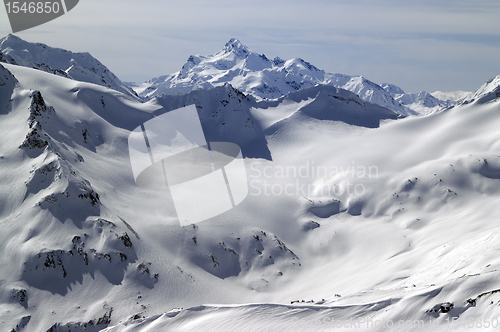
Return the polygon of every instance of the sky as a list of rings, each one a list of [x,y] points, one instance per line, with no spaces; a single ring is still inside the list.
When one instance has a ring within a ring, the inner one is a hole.
[[[81,0],[75,8],[63,16],[38,27],[17,33],[19,37],[32,42],[39,42],[77,52],[88,52],[102,62],[122,80],[138,82],[178,71],[191,54],[211,55],[219,51],[230,38],[237,38],[253,51],[271,58],[278,56],[284,59],[299,57],[328,72],[363,76],[379,84],[390,83],[400,86],[405,92],[474,90],[488,80],[500,74],[500,0],[415,0],[411,1],[389,0],[264,0],[219,0],[215,2],[200,0],[168,1],[162,0]],[[0,37],[11,32],[5,8],[0,8]]]

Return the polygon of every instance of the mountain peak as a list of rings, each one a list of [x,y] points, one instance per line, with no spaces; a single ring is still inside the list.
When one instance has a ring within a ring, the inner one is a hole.
[[[235,49],[243,49],[248,50],[248,47],[242,44],[239,39],[235,38],[231,38],[225,45],[225,49],[230,50],[228,51]]]
[[[385,83],[384,82],[381,86],[382,88],[391,94],[391,96],[395,97],[397,95],[401,95],[405,94],[404,90],[397,86],[393,84]]]
[[[23,41],[22,39],[10,33],[8,35],[2,38],[0,38],[0,45],[4,44],[6,42],[14,42]]]
[[[275,66],[279,66],[285,63],[286,61],[277,56],[272,60],[273,65]]]
[[[22,40],[21,38],[11,33],[10,33],[5,37],[2,39],[7,40],[12,39],[17,40]]]
[[[17,47],[23,47],[24,45],[33,44],[11,33],[9,33],[9,34],[2,38],[0,38],[0,48],[6,49],[4,48],[8,47],[13,48],[13,49]]]
[[[462,102],[462,104],[466,104],[474,102],[485,103],[500,98],[500,74],[494,78],[488,81],[480,87],[474,92],[468,95]]]
[[[235,53],[241,55],[247,55],[250,51],[248,47],[244,45],[236,38],[231,38],[225,45],[223,51],[229,53]]]

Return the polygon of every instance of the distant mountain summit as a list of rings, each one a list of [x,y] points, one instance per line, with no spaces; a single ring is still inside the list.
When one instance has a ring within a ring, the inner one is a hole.
[[[248,47],[244,45],[237,39],[235,38],[231,38],[226,44],[223,51],[230,53],[234,53],[240,57],[245,58],[248,54],[252,53],[251,52]]]
[[[276,57],[272,60],[264,55],[252,51],[237,39],[233,38],[228,41],[221,50],[210,56],[196,55],[191,55],[179,72],[154,78],[143,83],[131,85],[143,99],[150,99],[156,96],[167,95],[185,94],[193,90],[210,88],[228,83],[244,93],[252,95],[259,100],[280,98],[292,92],[322,84],[331,85],[356,93],[365,101],[377,104],[402,115],[414,115],[418,113],[392,97],[393,91],[389,91],[361,76],[354,76],[326,73],[305,60],[298,58],[287,60]]]
[[[50,73],[79,81],[91,83],[107,87],[126,94],[136,99],[138,98],[134,90],[125,85],[122,81],[103,64],[88,53],[75,53],[63,49],[51,47],[41,43],[34,43],[28,42],[14,35],[10,34],[0,40],[0,62],[8,63],[36,69]]]
[[[384,82],[381,86],[382,88],[391,94],[391,96],[400,95],[405,94],[405,92],[399,87],[393,84],[385,83]]]
[[[449,100],[444,101],[437,98],[430,93],[426,91],[422,91],[418,93],[405,93],[401,88],[397,86],[392,84],[384,83],[382,85],[383,89],[387,91],[394,99],[394,100],[420,114],[428,114],[450,106],[454,103]]]

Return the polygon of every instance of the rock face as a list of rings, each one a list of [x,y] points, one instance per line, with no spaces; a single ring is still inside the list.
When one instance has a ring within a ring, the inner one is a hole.
[[[16,82],[17,84],[17,79],[4,67],[0,64],[0,87],[4,87],[8,85],[13,87]],[[2,56],[2,55],[0,52],[0,61]]]
[[[13,92],[15,87],[18,82],[17,80],[8,69],[6,69],[0,62],[0,114],[8,113],[12,109],[11,98]],[[1,60],[1,53],[0,58]]]
[[[42,133],[42,122],[47,124],[47,120],[50,119],[51,114],[54,112],[54,108],[46,105],[40,91],[36,91],[31,94],[30,116],[28,120],[29,130],[25,140],[21,146],[22,148],[33,149],[39,149],[43,148],[48,145],[48,141],[46,140],[48,135],[46,133]]]

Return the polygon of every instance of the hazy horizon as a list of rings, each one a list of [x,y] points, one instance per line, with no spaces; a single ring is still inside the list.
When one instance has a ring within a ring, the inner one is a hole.
[[[295,1],[256,2],[248,3],[220,1],[216,4],[194,1],[167,3],[157,0],[141,3],[129,0],[109,3],[87,0],[79,3],[71,12],[51,22],[16,34],[25,40],[44,43],[76,52],[88,52],[102,62],[122,80],[138,82],[178,71],[191,54],[211,55],[219,51],[230,38],[237,38],[253,51],[272,58],[278,56],[284,59],[299,57],[328,72],[363,76],[379,84],[388,83],[400,86],[405,92],[473,90],[500,73],[500,47],[499,24],[500,3],[490,0],[473,2],[459,1],[442,1],[438,3],[422,0],[409,4],[391,0],[350,2],[346,1],[315,1],[306,3]],[[11,32],[5,10],[0,10],[0,33],[2,37]]]

